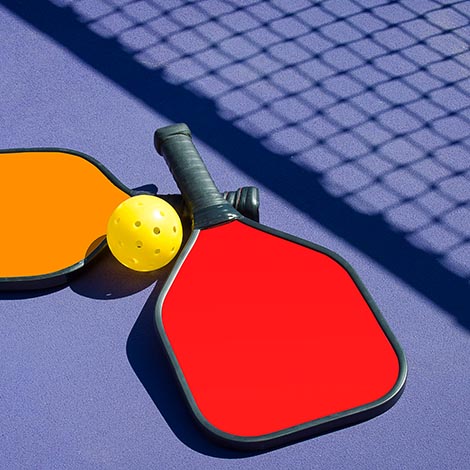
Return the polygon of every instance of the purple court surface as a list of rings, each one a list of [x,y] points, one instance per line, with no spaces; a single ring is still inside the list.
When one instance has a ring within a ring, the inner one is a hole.
[[[153,148],[153,130],[173,122],[186,122],[191,127],[196,143],[221,191],[254,184],[261,190],[261,222],[332,249],[345,257],[360,275],[405,351],[409,368],[405,392],[388,412],[360,424],[266,452],[248,453],[225,449],[207,439],[195,426],[181,398],[153,329],[153,314],[158,291],[168,271],[139,276],[118,265],[108,253],[65,285],[48,291],[0,292],[0,469],[464,469],[470,466],[470,1],[446,0],[271,0],[173,0],[0,0],[0,148],[59,147],[82,151],[100,161],[128,187],[157,186],[160,194],[179,192],[164,162]],[[223,272],[233,293],[242,294],[249,286]],[[38,250],[33,225],[28,252]],[[17,191],[28,191],[17,174]],[[8,230],[8,220],[1,220],[1,230]]]

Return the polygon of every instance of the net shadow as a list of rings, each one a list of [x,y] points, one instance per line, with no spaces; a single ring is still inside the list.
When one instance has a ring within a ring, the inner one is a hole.
[[[4,5],[172,122],[186,121],[196,135],[230,162],[366,254],[456,318],[465,327],[470,328],[468,311],[470,267],[470,132],[470,100],[469,1],[437,1],[329,0],[321,3],[244,1],[156,2],[148,0],[40,0],[33,2],[2,0]]]

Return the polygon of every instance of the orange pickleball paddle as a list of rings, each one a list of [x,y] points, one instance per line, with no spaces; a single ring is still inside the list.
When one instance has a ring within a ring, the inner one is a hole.
[[[46,148],[42,149],[17,149],[0,151],[0,208],[1,218],[0,241],[0,290],[42,288],[53,286],[66,282],[71,274],[85,266],[99,254],[106,245],[107,224],[112,213],[122,202],[142,192],[129,189],[96,160],[85,154],[70,150]],[[245,187],[222,195],[226,200],[248,217],[258,220],[259,195],[257,188]],[[182,212],[184,211],[181,196],[160,196]]]

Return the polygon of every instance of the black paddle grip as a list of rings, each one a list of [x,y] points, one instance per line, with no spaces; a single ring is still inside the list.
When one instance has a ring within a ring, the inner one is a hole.
[[[239,213],[224,198],[218,190],[199,154],[193,143],[190,130],[186,124],[176,124],[159,129],[155,132],[154,141],[156,149],[164,158],[192,214],[194,228],[204,228],[226,222],[240,217]]]

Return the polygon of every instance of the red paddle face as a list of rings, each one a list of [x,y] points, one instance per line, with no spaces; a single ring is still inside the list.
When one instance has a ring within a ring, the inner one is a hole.
[[[157,310],[157,324],[172,362],[194,413],[211,433],[236,445],[259,446],[261,442],[281,442],[290,435],[319,432],[337,425],[360,420],[385,410],[396,400],[404,382],[404,360],[396,343],[380,315],[374,311],[371,300],[346,263],[327,250],[296,239],[280,237],[268,229],[245,219],[194,232],[169,286],[161,296]]]

